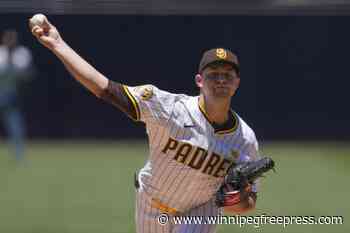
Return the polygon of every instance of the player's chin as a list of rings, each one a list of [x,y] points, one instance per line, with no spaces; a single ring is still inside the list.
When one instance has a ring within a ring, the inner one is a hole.
[[[225,99],[230,98],[234,95],[228,90],[222,89],[224,90],[218,90],[214,91],[213,96],[216,98],[221,99]]]

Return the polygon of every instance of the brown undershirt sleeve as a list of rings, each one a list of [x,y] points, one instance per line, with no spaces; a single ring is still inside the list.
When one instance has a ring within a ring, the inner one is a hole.
[[[134,106],[134,105],[127,94],[122,84],[110,80],[109,79],[108,86],[103,92],[100,97],[100,98],[109,103],[117,107],[131,118],[136,121],[139,120],[138,117],[136,106]]]

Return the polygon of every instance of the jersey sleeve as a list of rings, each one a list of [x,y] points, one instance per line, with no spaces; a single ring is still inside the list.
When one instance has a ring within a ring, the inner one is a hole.
[[[146,85],[133,87],[129,86],[123,85],[123,89],[132,103],[134,107],[136,118],[135,120],[144,122],[145,123],[151,122],[156,122],[161,124],[168,121],[171,115],[174,108],[175,102],[179,99],[180,95],[170,93],[159,89],[155,86],[151,85]]]
[[[253,141],[250,145],[248,151],[249,156],[252,161],[257,160],[260,158],[259,153],[259,148],[257,138],[256,140],[255,135],[254,133],[254,139]],[[253,184],[252,187],[252,191],[256,193],[259,191],[259,184],[260,182],[258,178]]]
[[[247,147],[244,153],[241,154],[238,159],[238,163],[252,161],[258,160],[260,158],[259,153],[259,147],[258,142],[254,133],[253,131],[252,134],[246,145]],[[258,192],[259,190],[259,179],[258,179],[253,183],[252,187],[252,191],[254,192]]]

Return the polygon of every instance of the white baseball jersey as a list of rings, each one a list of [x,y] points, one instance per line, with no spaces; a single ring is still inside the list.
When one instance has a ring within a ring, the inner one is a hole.
[[[209,121],[204,109],[199,104],[199,96],[189,96],[181,94],[173,94],[159,89],[151,85],[135,87],[124,86],[125,91],[136,108],[138,120],[145,123],[149,141],[150,154],[145,165],[139,172],[138,179],[140,184],[137,208],[137,218],[138,224],[144,224],[149,220],[140,217],[151,213],[156,214],[157,210],[149,206],[149,210],[145,210],[148,202],[157,201],[177,212],[186,214],[203,206],[212,206],[206,209],[208,213],[200,212],[204,215],[215,215],[219,212],[213,201],[213,197],[222,183],[228,169],[232,164],[257,159],[258,153],[258,144],[254,132],[235,112],[231,111],[232,117],[232,128],[216,131]],[[148,230],[138,225],[138,232],[155,232],[151,226]],[[257,185],[253,185],[253,191],[257,192]],[[174,232],[163,228],[162,232]],[[215,230],[206,230],[211,233]],[[197,232],[206,232],[201,230]]]
[[[9,48],[0,44],[0,97],[5,95],[11,92],[15,92],[18,80],[21,77],[31,68],[32,64],[32,56],[30,50],[23,46],[18,46],[14,48],[12,52],[10,52]]]

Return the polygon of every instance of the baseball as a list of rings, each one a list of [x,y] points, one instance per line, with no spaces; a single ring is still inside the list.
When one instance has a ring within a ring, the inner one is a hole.
[[[43,14],[36,14],[30,19],[30,23],[34,26],[36,25],[40,26],[43,25],[44,22],[46,18],[47,17]]]

